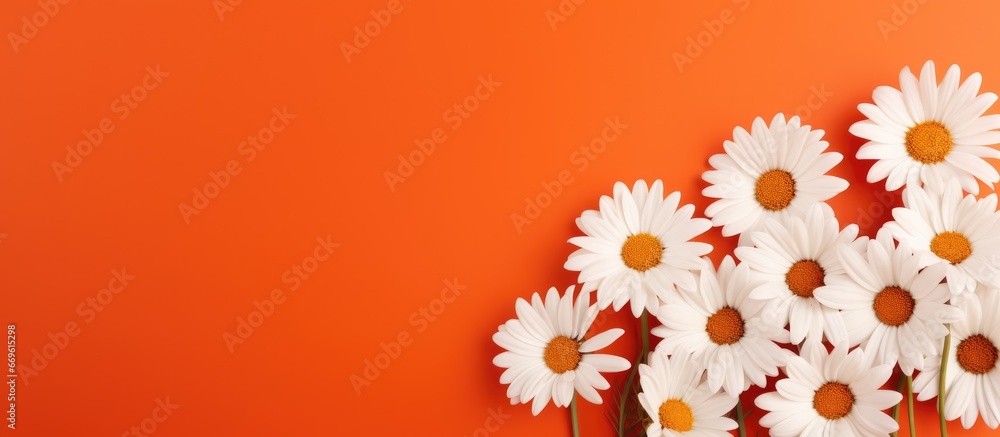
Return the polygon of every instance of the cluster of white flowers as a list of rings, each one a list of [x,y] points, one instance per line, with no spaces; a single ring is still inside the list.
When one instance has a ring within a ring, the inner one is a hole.
[[[632,366],[623,358],[595,353],[625,333],[619,328],[584,339],[599,310],[629,306],[634,317],[655,316],[661,324],[650,331],[661,339],[652,353],[637,363],[641,392],[638,400],[649,417],[648,436],[725,435],[739,425],[727,416],[751,385],[767,387],[768,377],[778,378],[774,390],[753,400],[766,413],[759,422],[775,436],[887,436],[899,426],[885,411],[901,403],[901,393],[881,389],[897,368],[922,401],[937,397],[945,389],[942,416],[970,428],[979,417],[991,429],[1000,426],[1000,291],[1000,215],[995,192],[977,200],[981,181],[991,188],[1000,175],[984,158],[1000,158],[1000,115],[982,115],[998,98],[992,93],[979,94],[981,79],[977,72],[961,83],[958,66],[952,66],[938,84],[933,63],[926,63],[918,80],[907,68],[900,73],[900,89],[882,86],[873,92],[874,104],[858,105],[867,119],[851,126],[850,132],[869,141],[857,152],[857,158],[875,160],[867,181],[885,180],[887,190],[903,189],[902,204],[874,238],[859,235],[858,225],[841,226],[827,201],[848,188],[847,181],[827,174],[844,156],[830,151],[821,131],[779,114],[769,124],[757,117],[749,131],[737,127],[721,153],[711,157],[703,195],[717,200],[705,210],[709,219],[695,218],[693,205],[681,205],[677,191],[666,196],[661,182],[616,183],[612,196],[601,197],[598,211],[585,211],[576,221],[583,235],[569,241],[580,248],[569,256],[564,268],[578,272],[582,288],[574,304],[572,287],[562,296],[553,288],[547,296],[517,301],[517,319],[509,320],[493,337],[506,350],[494,359],[513,404],[534,401],[532,412],[537,415],[551,399],[556,406],[569,406],[577,393],[593,403],[602,403],[598,391],[611,386],[600,373],[624,371]],[[707,257],[713,247],[692,240],[717,225],[725,236],[739,236],[739,247],[716,267]],[[596,290],[596,306],[589,303]]]

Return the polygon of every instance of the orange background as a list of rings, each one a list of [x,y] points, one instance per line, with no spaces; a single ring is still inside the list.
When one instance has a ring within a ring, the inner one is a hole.
[[[515,298],[575,283],[575,274],[562,270],[580,211],[594,208],[617,180],[658,179],[704,211],[700,174],[735,126],[749,127],[753,117],[800,113],[847,159],[833,171],[853,186],[831,202],[843,223],[858,221],[870,236],[888,216],[877,185],[863,182],[869,165],[851,159],[862,142],[846,132],[877,85],[896,85],[899,68],[936,60],[940,76],[951,62],[984,74],[984,91],[1000,91],[996,2],[890,1],[784,2],[713,0],[701,2],[582,2],[551,26],[561,2],[401,2],[387,25],[347,62],[342,45],[391,3],[386,0],[319,2],[246,0],[219,16],[219,1],[92,1],[67,2],[24,44],[0,47],[3,137],[0,149],[0,323],[16,323],[21,373],[72,322],[79,330],[36,375],[18,385],[18,433],[27,436],[121,435],[151,417],[159,398],[180,406],[157,427],[156,435],[355,435],[393,433],[434,436],[470,436],[489,423],[491,408],[509,415],[495,436],[569,435],[569,412],[549,406],[536,418],[527,406],[510,407],[491,360],[500,349],[489,339],[499,324],[512,317]],[[224,338],[276,289],[284,291],[282,303],[231,352]],[[106,117],[115,128],[60,181],[53,167]],[[409,344],[358,395],[350,380],[403,332]],[[390,187],[385,176],[437,129],[447,138],[402,181]],[[240,171],[187,224],[180,209],[234,160]],[[36,0],[0,1],[0,31],[21,34],[26,20],[43,10]],[[270,124],[274,107],[296,115],[251,162],[240,143]],[[293,292],[285,272],[306,261],[326,235],[340,246]],[[121,267],[135,279],[88,323],[85,308]],[[560,194],[518,231],[510,218],[563,174]],[[501,83],[458,127],[449,108],[475,94],[481,75]],[[603,130],[605,117],[617,117],[629,127],[591,161],[579,154]],[[121,94],[132,92],[157,64],[168,75],[122,119]],[[621,325],[630,331],[610,350],[632,358],[638,325],[629,315],[610,313],[601,330]],[[602,406],[582,404],[583,436],[611,436]],[[700,35],[706,44],[680,72],[674,58]],[[703,239],[716,245],[716,261],[736,245],[713,228]],[[936,431],[934,408],[928,402],[919,406],[923,436]],[[467,288],[446,306],[437,301],[447,279]],[[988,435],[981,422],[972,432],[952,423],[952,435]],[[897,27],[883,36],[878,21]],[[728,10],[728,24],[712,24]]]

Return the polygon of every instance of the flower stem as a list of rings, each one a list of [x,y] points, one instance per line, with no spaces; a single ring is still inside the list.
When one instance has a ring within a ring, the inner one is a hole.
[[[575,393],[574,394],[570,406],[571,413],[572,429],[572,433],[573,437],[580,437],[579,429],[578,416],[577,401],[577,397]]]
[[[942,358],[939,379],[938,407],[940,431],[942,437],[948,437],[947,424],[945,417],[946,385],[946,375],[949,358],[951,338],[950,325],[949,327],[949,333],[945,338],[944,347],[942,353]]]
[[[914,411],[913,397],[912,380],[912,376],[906,376],[906,384],[907,406],[907,410],[909,426],[909,437],[916,437],[917,434],[916,429]]]
[[[631,397],[633,387],[634,379],[637,373],[639,364],[641,363],[642,355],[640,352],[630,370],[623,389],[621,393],[621,399],[619,400],[618,425],[618,436],[621,437],[625,436],[625,431],[626,415],[625,413],[627,400]]]
[[[744,411],[743,411],[740,399],[738,397],[738,401],[736,405],[736,413],[739,432],[739,437],[746,437],[746,432]]]
[[[642,352],[640,357],[640,361],[645,362],[648,358],[647,356],[649,352],[649,338],[648,315],[648,311],[644,309],[640,318],[641,325],[642,345]]]
[[[896,391],[902,393],[904,388],[905,380],[905,375],[901,373],[897,381],[897,386]],[[891,416],[893,420],[898,422],[900,410],[900,403],[897,403],[892,409]],[[898,437],[898,431],[891,433],[892,437]]]

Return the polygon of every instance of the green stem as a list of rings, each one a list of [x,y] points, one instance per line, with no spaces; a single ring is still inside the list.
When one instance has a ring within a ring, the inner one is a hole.
[[[649,339],[648,316],[648,311],[644,309],[640,319],[641,323],[642,343],[642,353],[640,358],[644,363],[647,359],[647,357],[649,350]]]
[[[746,437],[746,433],[745,420],[744,412],[741,403],[741,401],[738,397],[738,401],[736,405],[736,410],[737,420],[739,432],[739,437]]]
[[[894,421],[898,422],[900,410],[900,403],[898,403],[892,408],[892,412],[891,416]],[[902,393],[904,386],[905,382],[904,375],[901,373],[897,381],[897,386],[896,391]],[[898,431],[891,433],[892,437],[898,437]]]
[[[946,383],[946,378],[947,366],[949,358],[951,338],[950,326],[949,328],[949,333],[945,338],[944,346],[942,354],[942,359],[940,371],[938,402],[938,407],[940,431],[942,437],[948,437],[947,424],[945,417]]]
[[[577,397],[575,393],[574,394],[570,404],[572,427],[573,437],[580,437],[579,429],[578,416],[577,401]]]
[[[636,424],[626,425],[626,409],[627,399],[631,398],[636,391],[633,387],[638,370],[639,365],[648,361],[649,345],[648,311],[644,310],[640,316],[641,346],[642,346],[626,380],[619,404],[618,425],[618,436],[624,436],[627,430],[631,430]]]
[[[907,405],[907,409],[909,428],[909,437],[915,437],[917,436],[915,421],[913,397],[912,380],[912,376],[906,376],[906,385]]]
[[[642,353],[640,352],[635,361],[627,377],[619,404],[619,413],[618,434],[620,437],[625,435],[625,412],[627,399],[631,396],[632,390],[633,382],[638,370],[638,367],[642,358]]]

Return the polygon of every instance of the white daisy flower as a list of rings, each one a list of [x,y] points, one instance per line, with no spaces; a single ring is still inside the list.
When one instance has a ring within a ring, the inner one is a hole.
[[[647,437],[711,436],[730,437],[728,430],[736,429],[739,424],[725,415],[737,404],[737,399],[724,393],[714,393],[703,379],[701,370],[686,357],[688,353],[684,352],[679,359],[670,359],[665,351],[660,349],[650,355],[649,365],[639,364],[640,383],[642,390],[638,395],[640,403],[653,422],[647,427]]]
[[[974,73],[960,86],[960,71],[958,65],[951,65],[939,86],[933,62],[929,61],[923,65],[919,80],[905,67],[900,74],[900,90],[887,86],[879,86],[873,93],[874,104],[860,104],[858,108],[868,119],[853,124],[848,131],[869,141],[858,150],[857,159],[877,160],[869,172],[866,180],[871,183],[886,179],[886,190],[895,190],[905,185],[910,187],[922,184],[940,186],[949,179],[957,179],[966,191],[978,195],[979,185],[976,178],[989,185],[1000,182],[1000,173],[982,158],[1000,158],[1000,151],[988,146],[1000,143],[1000,115],[982,115],[997,99],[997,95],[990,93],[978,94],[982,81],[980,73]]]
[[[863,250],[867,241],[866,237],[858,239],[858,225],[852,224],[841,230],[836,217],[819,205],[813,205],[804,217],[791,217],[783,223],[773,220],[766,221],[763,231],[752,233],[751,238],[756,247],[738,247],[735,251],[738,258],[749,266],[754,277],[761,282],[750,294],[750,298],[772,301],[776,304],[776,318],[781,327],[788,322],[791,343],[798,344],[805,340],[821,342],[824,335],[833,345],[848,341],[848,330],[838,310],[823,305],[814,298],[814,292],[826,286],[826,278],[832,275],[843,274],[844,270],[837,256],[838,248],[844,246],[857,251]]]
[[[815,298],[824,305],[840,310],[847,326],[851,346],[861,345],[868,358],[879,364],[899,365],[905,375],[912,375],[914,369],[920,370],[926,357],[940,354],[939,344],[948,332],[946,325],[962,318],[961,312],[947,303],[952,294],[942,282],[945,277],[945,265],[937,264],[921,271],[919,259],[904,242],[897,247],[888,231],[882,228],[875,239],[868,242],[866,257],[851,249],[841,248],[838,254],[845,273],[827,276],[827,286],[815,291]]]
[[[656,346],[679,360],[678,350],[692,351],[694,360],[707,370],[707,380],[710,390],[717,393],[722,387],[730,396],[737,397],[752,384],[762,387],[766,386],[766,376],[778,376],[778,366],[785,366],[785,353],[774,341],[788,343],[788,334],[783,324],[777,325],[774,308],[765,308],[765,302],[747,298],[755,285],[747,264],[736,265],[733,259],[727,255],[721,263],[717,272],[712,267],[701,272],[698,290],[681,293],[681,297],[661,307],[657,314],[662,325],[653,329],[652,333],[664,339]]]
[[[749,133],[741,127],[734,128],[733,141],[724,142],[725,153],[712,156],[709,161],[714,170],[705,172],[702,178],[711,185],[702,191],[704,196],[718,199],[705,210],[715,226],[722,226],[723,236],[741,234],[741,245],[748,242],[747,233],[760,229],[767,218],[784,219],[791,215],[803,215],[812,204],[825,201],[846,190],[849,184],[846,180],[825,174],[842,160],[843,156],[837,152],[823,153],[830,145],[821,139],[825,131],[811,130],[810,126],[801,126],[797,115],[786,122],[783,114],[776,114],[769,127],[760,117],[755,119]]]
[[[775,386],[776,392],[764,393],[755,399],[756,406],[770,412],[761,418],[760,425],[770,429],[770,435],[780,437],[789,436],[887,436],[898,429],[898,423],[883,411],[901,402],[902,396],[899,392],[878,389],[892,376],[892,366],[886,364],[873,366],[868,365],[862,349],[856,349],[848,353],[848,344],[841,344],[828,355],[825,346],[815,344],[805,349],[802,357],[789,354],[786,372],[789,378],[778,381]]]
[[[689,241],[711,228],[711,221],[701,218],[693,218],[694,206],[689,204],[678,208],[681,193],[673,192],[664,199],[662,181],[656,180],[649,189],[644,181],[638,180],[630,192],[625,184],[618,182],[614,188],[614,198],[603,196],[600,201],[600,211],[587,210],[575,222],[587,236],[575,237],[568,240],[581,248],[570,255],[564,266],[568,270],[580,272],[579,277],[584,293],[597,289],[597,303],[602,310],[612,304],[617,312],[630,300],[633,315],[639,317],[644,308],[654,315],[661,299],[666,300],[669,293],[676,291],[676,286],[692,288],[696,285],[693,271],[706,267],[701,257],[712,251],[711,244]]]
[[[996,429],[1000,424],[1000,363],[998,351],[1000,344],[1000,320],[996,319],[1000,311],[1000,290],[982,286],[973,294],[966,294],[959,297],[954,304],[963,312],[964,318],[951,325],[951,338],[946,371],[946,393],[944,413],[945,419],[950,421],[960,418],[964,429],[972,428],[978,415],[989,428]],[[940,366],[943,357],[939,356],[927,358],[924,369],[914,380],[913,389],[919,392],[917,399],[923,401],[938,397]]]
[[[538,293],[533,294],[531,304],[519,297],[515,307],[518,318],[509,320],[493,336],[494,342],[507,350],[494,357],[493,364],[506,369],[500,377],[501,384],[510,384],[506,393],[512,404],[527,403],[533,399],[532,412],[536,416],[551,399],[557,407],[567,407],[572,400],[575,391],[592,403],[601,404],[603,400],[597,390],[605,390],[611,386],[599,372],[619,372],[630,368],[630,362],[618,356],[592,353],[611,344],[625,332],[621,329],[612,329],[585,340],[585,335],[598,314],[598,309],[590,304],[589,293],[581,293],[574,304],[572,300],[574,287],[570,286],[562,298],[554,287],[549,289],[544,304]]]
[[[907,243],[921,259],[920,268],[941,262],[946,265],[948,285],[954,295],[975,289],[977,282],[982,282],[995,287],[1000,287],[1000,279],[996,266],[1000,259],[1000,213],[996,212],[998,196],[994,193],[979,201],[972,195],[964,196],[956,180],[947,182],[940,194],[909,185],[904,191],[903,200],[905,208],[893,208],[894,221],[884,225],[896,240]]]

